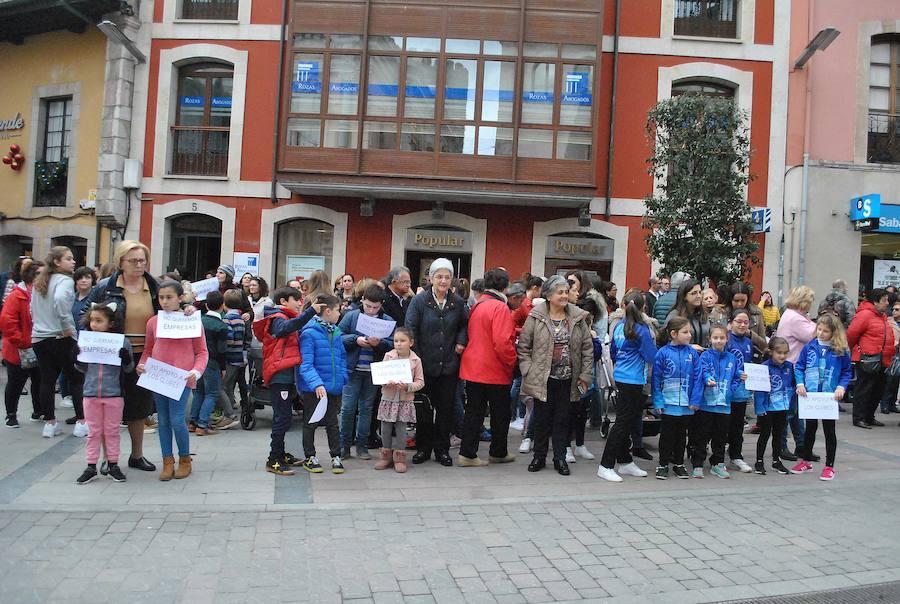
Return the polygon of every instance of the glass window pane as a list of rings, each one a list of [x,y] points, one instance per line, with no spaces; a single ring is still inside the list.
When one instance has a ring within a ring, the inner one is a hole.
[[[478,154],[492,156],[512,156],[513,140],[513,129],[482,126],[479,127],[478,146]]]
[[[596,47],[593,45],[584,45],[564,44],[562,47],[562,57],[572,59],[596,59]]]
[[[889,90],[884,88],[870,88],[870,92],[869,109],[887,112],[890,108],[890,97]]]
[[[445,68],[444,119],[451,120],[475,120],[475,113],[477,72],[478,62],[474,60],[455,59],[447,58]]]
[[[458,39],[447,39],[445,43],[446,53],[477,54],[479,54],[480,48],[480,40]]]
[[[557,57],[557,50],[558,46],[556,44],[536,43],[526,42],[524,45],[524,55],[534,57]]]
[[[378,50],[401,51],[403,47],[403,36],[369,36],[368,41],[368,46],[370,50]]]
[[[430,124],[404,124],[401,125],[400,149],[406,151],[411,151],[434,152],[434,126]]]
[[[64,115],[65,107],[64,101],[50,101],[48,109],[48,115],[51,117],[56,117]]]
[[[325,48],[325,34],[319,33],[295,33],[293,39],[295,48]]]
[[[362,49],[362,35],[332,34],[331,33],[329,45],[331,48],[346,49]]]
[[[476,130],[475,126],[451,125],[443,125],[441,128],[441,149],[441,153],[467,154],[474,154],[475,142],[475,134]]]
[[[229,127],[232,103],[232,86],[233,82],[231,77],[213,77],[211,86],[212,96],[210,100],[210,116],[209,125],[216,127]]]
[[[393,122],[364,122],[363,149],[397,149],[397,125]]]
[[[358,132],[358,122],[353,120],[326,120],[325,127],[324,148],[340,148],[353,149],[357,148]]]
[[[287,129],[287,145],[295,147],[320,147],[320,120],[313,119],[292,118],[288,120]]]
[[[551,159],[553,150],[552,145],[553,132],[549,130],[519,129],[518,152],[519,157],[538,158]]]
[[[191,75],[181,76],[180,88],[181,92],[179,99],[178,125],[203,125],[204,108],[206,103],[206,78]],[[54,106],[51,103],[49,115],[53,115]]]
[[[511,122],[513,118],[513,111],[514,107],[516,66],[514,62],[506,61],[485,61],[484,67],[481,115],[481,120],[495,122]]]
[[[571,132],[559,131],[557,137],[557,147],[556,158],[568,160],[590,160],[592,151],[592,134],[589,132]]]
[[[560,118],[560,125],[591,126],[592,110],[593,66],[585,65],[564,65],[563,72]]]
[[[355,55],[333,55],[331,59],[329,83],[328,113],[342,115],[356,115],[358,111],[358,101],[360,66],[360,57]]]
[[[890,85],[890,79],[891,71],[890,66],[871,65],[870,70],[870,85],[886,87]]]
[[[291,113],[320,113],[321,107],[322,79],[322,70],[323,54],[299,54],[294,57],[292,76]]]
[[[303,266],[302,259],[295,256],[317,256],[324,257],[324,269],[326,273],[331,274],[334,242],[334,228],[331,224],[314,220],[299,219],[279,223],[276,228],[277,240],[275,254],[277,270],[276,283],[285,283],[290,279],[301,278],[309,278],[309,273],[298,272],[297,265]]]
[[[406,50],[412,52],[440,52],[440,38],[406,37]]]
[[[483,54],[488,55],[517,56],[518,52],[518,42],[485,40],[484,43],[484,49]]]
[[[404,116],[409,117],[433,119],[435,114],[435,102],[438,59],[430,57],[416,58],[407,58]]]
[[[526,123],[547,124],[552,124],[554,95],[555,71],[555,65],[548,63],[525,63],[524,70],[524,83],[522,95],[522,122]]]
[[[393,117],[397,115],[397,99],[399,87],[399,57],[371,56],[369,60],[366,111],[368,115]]]
[[[870,54],[870,63],[882,63],[886,64],[890,63],[891,47],[891,43],[878,43],[876,44],[872,44]]]

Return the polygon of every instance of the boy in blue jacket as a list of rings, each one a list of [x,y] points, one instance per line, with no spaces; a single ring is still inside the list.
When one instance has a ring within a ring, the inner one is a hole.
[[[659,464],[656,470],[656,478],[663,480],[668,478],[670,462],[674,465],[673,472],[678,478],[686,479],[691,478],[684,465],[687,428],[692,415],[699,407],[703,394],[703,384],[698,352],[691,346],[692,332],[689,322],[684,317],[672,317],[666,325],[670,342],[657,352],[652,372],[652,393],[654,408],[662,411],[659,444]]]
[[[757,460],[753,471],[758,474],[766,474],[763,460],[768,439],[772,437],[772,452],[773,458],[772,469],[781,474],[789,474],[780,459],[782,444],[781,436],[786,428],[788,411],[791,405],[791,400],[795,394],[795,380],[793,364],[787,360],[789,345],[784,338],[776,336],[770,339],[768,347],[772,358],[762,363],[768,367],[770,382],[770,392],[754,392],[755,408],[760,429],[759,439],[757,443]]]
[[[701,354],[700,361],[704,385],[704,392],[699,410],[695,413],[690,433],[693,471],[693,478],[703,478],[703,467],[708,443],[712,441],[712,453],[710,457],[711,474],[724,479],[731,478],[724,464],[725,449],[731,417],[731,402],[735,391],[746,377],[743,368],[743,362],[725,349],[728,342],[728,330],[724,324],[714,324],[710,330],[710,347]]]
[[[305,458],[302,467],[312,473],[319,473],[323,471],[316,454],[314,439],[316,429],[321,423],[325,423],[333,474],[342,474],[344,469],[340,455],[340,438],[338,415],[341,405],[341,393],[347,381],[346,355],[340,329],[336,325],[340,317],[340,300],[334,295],[322,294],[316,297],[314,305],[322,305],[318,315],[304,327],[299,337],[302,360],[297,373],[298,391],[302,393],[304,412],[303,443]],[[323,418],[311,422],[318,404],[321,399],[327,399],[327,407]]]

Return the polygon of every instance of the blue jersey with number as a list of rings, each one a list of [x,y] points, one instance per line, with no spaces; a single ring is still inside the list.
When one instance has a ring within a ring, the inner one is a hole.
[[[835,353],[828,342],[824,342],[814,339],[805,345],[799,356],[795,366],[795,378],[798,385],[803,384],[808,392],[834,392],[838,386],[846,390],[852,375],[851,360],[849,352],[844,350],[843,354]]]

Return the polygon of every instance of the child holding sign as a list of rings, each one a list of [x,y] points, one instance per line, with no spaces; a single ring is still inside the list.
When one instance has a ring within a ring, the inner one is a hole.
[[[396,472],[403,473],[407,471],[406,454],[406,427],[408,423],[416,421],[414,393],[424,387],[424,375],[421,360],[411,349],[413,342],[411,329],[404,327],[400,327],[395,330],[393,338],[394,349],[385,354],[384,361],[409,359],[413,378],[412,383],[406,384],[392,381],[382,387],[382,398],[377,417],[381,421],[383,446],[380,459],[373,467],[377,470],[385,470],[393,464]]]
[[[104,363],[75,361],[76,369],[85,374],[83,393],[84,414],[88,429],[86,447],[87,467],[75,483],[81,485],[94,481],[98,477],[97,464],[100,454],[100,444],[104,443],[108,465],[108,476],[116,482],[124,482],[127,478],[118,466],[120,450],[119,425],[122,421],[124,404],[122,389],[121,373],[134,371],[131,343],[123,337],[123,345],[118,354],[121,361],[121,366]],[[81,326],[82,331],[122,333],[122,326],[116,315],[117,303],[110,302],[105,304],[92,304],[84,315]]]
[[[782,451],[782,441],[781,436],[785,431],[787,423],[787,415],[795,389],[794,365],[787,359],[789,348],[788,342],[783,338],[777,336],[770,339],[768,348],[772,357],[763,363],[769,370],[770,392],[754,391],[755,408],[760,429],[759,438],[757,442],[757,459],[754,469],[755,473],[764,475],[766,472],[763,459],[768,439],[772,437],[772,469],[781,474],[789,474],[780,459]]]
[[[186,406],[192,390],[196,389],[197,381],[203,374],[209,357],[204,336],[175,339],[170,338],[160,339],[156,337],[158,315],[154,315],[147,322],[145,347],[136,371],[140,374],[144,373],[146,363],[151,358],[189,372],[181,397],[177,400],[154,392],[154,397],[158,415],[158,431],[164,466],[159,477],[161,481],[186,478],[191,472],[190,441],[185,415]],[[168,312],[179,311],[183,287],[178,281],[169,280],[159,284],[158,299],[161,310]],[[178,447],[179,459],[177,471],[175,470],[172,444],[173,434]]]
[[[742,453],[744,421],[748,404],[752,396],[745,386],[744,381],[740,381],[736,386],[732,394],[728,434],[728,453],[732,466],[739,471],[745,473],[751,473],[753,469],[744,461]],[[730,330],[728,337],[727,349],[741,364],[752,363],[754,350],[750,332],[751,318],[747,309],[734,309],[731,317]]]
[[[799,397],[806,397],[808,392],[833,392],[835,401],[840,401],[843,397],[852,375],[850,354],[846,337],[842,324],[838,318],[832,314],[824,314],[817,320],[816,331],[816,338],[806,344],[801,352],[795,367],[796,390]],[[833,480],[835,473],[833,468],[836,454],[836,420],[823,419],[822,423],[826,442],[826,459],[825,466],[820,476],[820,480],[827,481]],[[790,469],[791,473],[797,474],[814,471],[810,462],[818,425],[818,419],[806,419],[806,428],[804,446],[797,464]]]

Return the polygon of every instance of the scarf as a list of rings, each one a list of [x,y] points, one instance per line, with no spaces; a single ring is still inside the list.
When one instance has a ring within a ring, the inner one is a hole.
[[[333,334],[337,328],[337,324],[328,323],[323,320],[318,316],[314,317],[314,319],[317,323],[319,325],[329,334]]]

